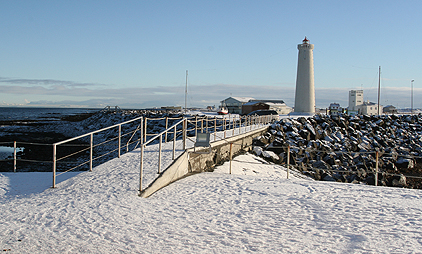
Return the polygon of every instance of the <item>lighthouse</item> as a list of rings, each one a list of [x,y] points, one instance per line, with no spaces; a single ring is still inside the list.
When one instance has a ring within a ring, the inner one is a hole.
[[[305,37],[301,44],[298,45],[298,54],[297,77],[296,82],[295,103],[294,114],[300,114],[311,115],[315,113],[315,101],[314,76],[313,57],[313,53],[314,45],[309,43],[309,40]]]

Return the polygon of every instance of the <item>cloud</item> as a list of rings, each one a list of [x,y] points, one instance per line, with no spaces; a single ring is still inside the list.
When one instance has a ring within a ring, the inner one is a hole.
[[[49,79],[16,79],[10,78],[0,77],[0,83],[5,83],[14,85],[19,84],[29,85],[54,86],[66,86],[73,87],[102,86],[109,86],[104,84],[88,83],[82,83],[78,82],[68,81]]]
[[[68,81],[14,79],[12,83],[10,79],[0,78],[0,100],[5,101],[2,105],[9,105],[18,102],[7,102],[8,94],[24,96],[27,106],[86,107],[102,108],[108,105],[113,106],[117,105],[123,108],[143,108],[167,106],[184,106],[185,100],[185,86],[134,87],[124,88],[84,83],[80,84]],[[294,107],[295,85],[285,86],[277,85],[251,86],[227,84],[216,84],[212,85],[188,85],[187,107],[204,107],[210,105],[219,105],[220,101],[231,96],[246,97],[252,97],[256,99],[273,99],[284,100],[287,105]],[[323,88],[317,87],[315,91],[316,97],[316,106],[320,108],[327,108],[330,103],[337,102],[343,107],[347,107],[349,88]],[[400,108],[410,106],[410,90],[402,87],[383,87],[381,91],[380,104],[385,105],[394,105]],[[364,89],[364,99],[377,103],[377,89]],[[414,91],[415,101],[415,108],[422,107],[422,102],[415,100],[422,90],[416,87]]]

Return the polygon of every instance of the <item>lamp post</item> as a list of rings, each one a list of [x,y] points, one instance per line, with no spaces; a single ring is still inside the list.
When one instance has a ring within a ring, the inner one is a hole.
[[[411,113],[413,116],[413,84],[414,80],[411,80]]]

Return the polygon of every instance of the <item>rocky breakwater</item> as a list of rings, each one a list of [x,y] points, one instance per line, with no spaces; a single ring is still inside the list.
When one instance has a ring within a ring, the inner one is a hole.
[[[422,168],[419,163],[422,159],[422,115],[410,115],[354,116],[342,115],[338,116],[316,115],[308,118],[284,119],[271,125],[267,133],[257,138],[254,143],[256,153],[274,162],[283,164],[287,163],[288,146],[290,151],[290,164],[305,174],[318,180],[356,183],[375,184],[376,165],[378,164],[378,185],[413,188],[422,188],[422,182],[420,178],[422,174]],[[378,163],[376,157],[378,151]]]

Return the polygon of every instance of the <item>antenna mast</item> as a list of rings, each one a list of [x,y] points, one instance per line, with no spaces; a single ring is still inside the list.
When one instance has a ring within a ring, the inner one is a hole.
[[[378,103],[377,112],[379,116],[380,114],[380,80],[381,66],[379,66],[379,75],[378,90]]]

